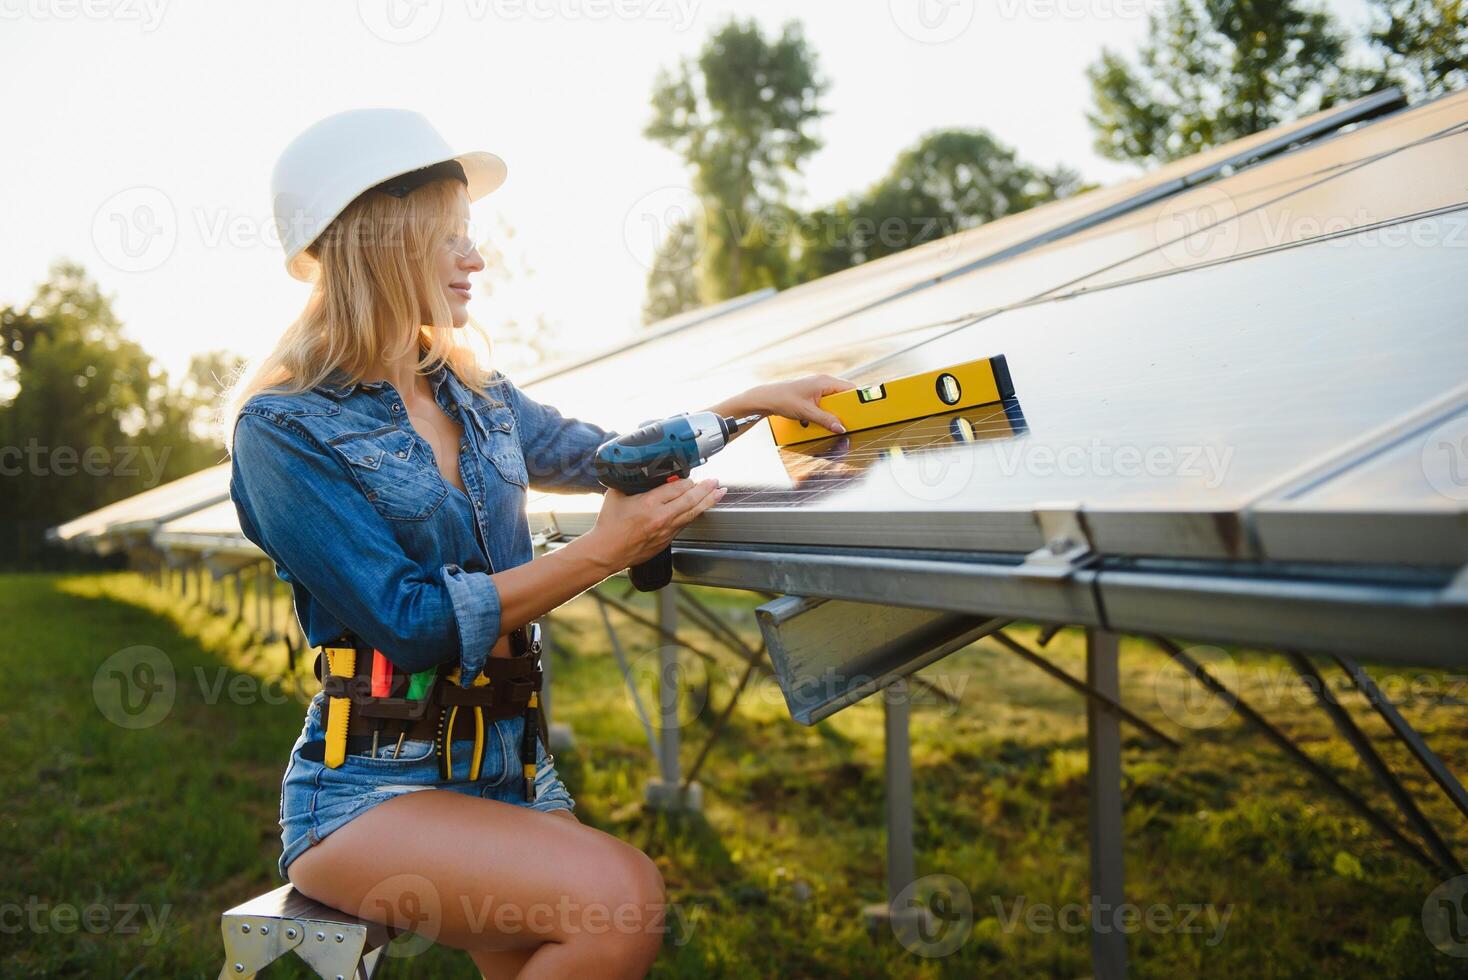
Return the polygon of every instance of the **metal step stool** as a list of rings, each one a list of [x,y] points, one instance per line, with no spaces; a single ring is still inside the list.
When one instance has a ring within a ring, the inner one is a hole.
[[[293,951],[323,978],[330,980],[370,980],[378,964],[384,946],[401,931],[355,917],[305,897],[288,884],[229,909],[222,914],[221,927],[226,958],[219,979],[255,977],[257,972],[289,951]]]

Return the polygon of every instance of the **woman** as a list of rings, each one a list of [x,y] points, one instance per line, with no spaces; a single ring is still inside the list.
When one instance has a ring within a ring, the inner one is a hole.
[[[599,490],[590,457],[610,433],[536,402],[499,374],[480,368],[458,332],[468,328],[471,279],[485,264],[467,232],[469,205],[501,184],[505,166],[491,153],[456,154],[418,113],[375,109],[341,113],[309,127],[283,154],[273,177],[276,217],[291,275],[316,283],[305,311],[255,369],[234,384],[225,402],[233,498],[245,536],[264,550],[293,591],[298,620],[313,647],[359,642],[363,657],[326,663],[328,674],[360,674],[362,659],[385,660],[386,691],[411,676],[472,694],[483,679],[527,664],[526,625],[616,572],[652,557],[724,494],[714,480],[680,480],[635,497],[608,490],[594,529],[555,552],[533,559],[524,509],[526,489]],[[579,822],[529,712],[492,719],[476,739],[460,739],[451,722],[441,744],[418,722],[346,737],[328,730],[342,687],[314,696],[282,782],[280,873],[305,894],[331,906],[468,951],[485,976],[644,976],[661,945],[664,891],[656,865],[636,848]],[[850,383],[819,376],[755,388],[712,408],[726,416],[776,413],[834,427],[816,401]],[[361,716],[347,725],[383,724]]]

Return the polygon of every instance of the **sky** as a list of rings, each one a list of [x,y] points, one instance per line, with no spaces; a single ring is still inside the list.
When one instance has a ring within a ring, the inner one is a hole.
[[[641,136],[657,71],[693,55],[730,14],[755,18],[769,33],[798,18],[830,84],[819,132],[825,143],[796,181],[802,206],[821,205],[868,186],[921,134],[938,128],[983,127],[1041,166],[1069,165],[1094,182],[1111,183],[1139,171],[1097,156],[1084,114],[1091,102],[1084,70],[1106,46],[1131,53],[1145,34],[1146,16],[1161,0],[831,0],[817,3],[693,0],[263,0],[233,4],[200,0],[0,0],[0,127],[6,138],[0,157],[0,305],[26,302],[57,258],[78,260],[109,296],[127,331],[177,379],[194,353],[219,348],[258,358],[301,310],[310,287],[289,277],[271,227],[269,177],[279,152],[298,132],[329,113],[365,106],[409,107],[426,115],[457,150],[489,149],[508,162],[508,182],[473,207],[475,226],[492,234],[520,275],[514,287],[487,298],[478,287],[470,311],[485,325],[543,315],[565,348],[594,349],[636,331],[657,232],[686,200],[689,173],[673,153]],[[1346,17],[1357,12],[1360,0],[1332,4]]]

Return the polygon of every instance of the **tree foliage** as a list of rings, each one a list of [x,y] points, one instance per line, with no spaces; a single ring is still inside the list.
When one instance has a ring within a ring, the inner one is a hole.
[[[767,228],[770,214],[778,209],[788,189],[789,179],[821,144],[814,130],[823,113],[818,102],[828,85],[818,72],[816,60],[798,23],[786,23],[778,37],[766,39],[756,22],[732,19],[711,36],[695,62],[682,61],[675,71],[660,71],[652,98],[654,117],[643,133],[678,153],[692,169],[694,190],[699,199],[697,277],[699,298],[710,303],[768,285],[784,285],[786,249]]]
[[[1375,0],[1376,25],[1370,38],[1383,54],[1386,78],[1414,97],[1432,96],[1468,85],[1468,0]]]
[[[850,197],[800,222],[803,244],[799,261],[799,278],[804,281],[905,250],[1072,193],[1080,188],[1079,175],[1063,167],[1051,172],[1020,161],[1017,152],[981,129],[955,129],[931,132],[900,153],[887,174],[866,191]]]
[[[1148,35],[1134,62],[1107,48],[1088,72],[1096,108],[1087,116],[1097,133],[1096,148],[1105,157],[1153,164],[1178,159],[1328,106],[1359,86],[1340,65],[1347,41],[1326,12],[1292,0],[1173,0],[1150,16]]]
[[[696,60],[660,74],[653,96],[654,117],[644,134],[677,151],[690,166],[699,208],[669,223],[648,279],[643,321],[648,323],[764,287],[784,288],[942,237],[1079,190],[1079,176],[1063,168],[1049,171],[1022,162],[1015,151],[980,129],[935,130],[901,153],[885,176],[868,189],[806,214],[789,204],[790,183],[805,159],[821,145],[812,127],[824,114],[818,100],[827,87],[797,24],[787,24],[778,39],[764,40],[755,24],[731,21],[714,33]]]
[[[1095,131],[1097,151],[1110,158],[1152,164],[1178,159],[1396,83],[1412,96],[1439,94],[1468,82],[1468,4],[1463,0],[1370,0],[1376,25],[1366,36],[1354,37],[1323,8],[1292,0],[1173,0],[1150,16],[1148,36],[1133,60],[1107,48],[1088,70],[1095,108],[1087,116]]]
[[[214,415],[220,393],[239,360],[223,351],[196,355],[179,386],[170,386],[167,375],[137,343],[127,338],[109,300],[75,263],[58,262],[28,304],[0,307],[0,486],[4,486],[5,524],[0,539],[0,562],[23,565],[37,561],[45,528],[222,460],[223,454]]]
[[[673,222],[654,257],[653,266],[648,277],[647,290],[642,313],[644,324],[651,324],[700,306],[695,270],[698,253],[698,230],[693,220],[685,218]]]

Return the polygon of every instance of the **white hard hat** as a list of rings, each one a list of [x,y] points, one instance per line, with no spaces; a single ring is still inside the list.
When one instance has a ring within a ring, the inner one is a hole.
[[[272,196],[275,225],[286,255],[286,269],[296,280],[311,281],[317,261],[303,252],[359,194],[393,177],[451,160],[459,162],[467,181],[467,191],[470,202],[484,197],[505,182],[506,166],[498,156],[487,152],[456,153],[422,114],[405,109],[369,108],[341,112],[318,121],[295,138],[282,153],[272,173]]]

